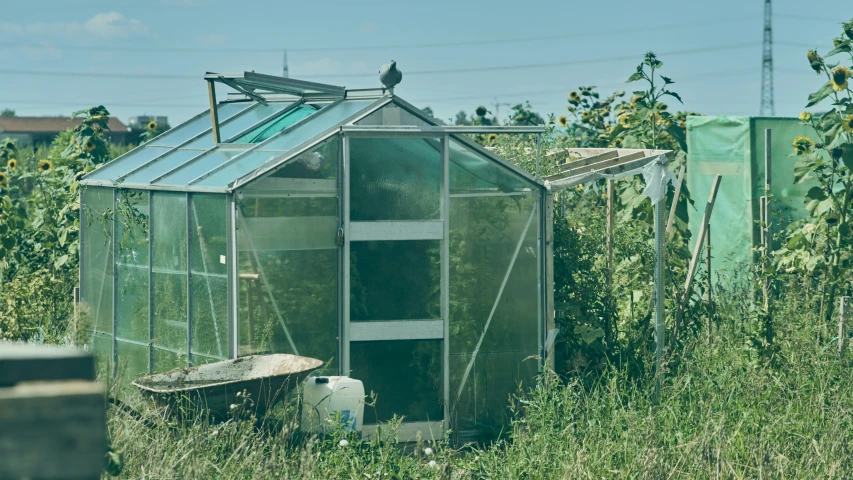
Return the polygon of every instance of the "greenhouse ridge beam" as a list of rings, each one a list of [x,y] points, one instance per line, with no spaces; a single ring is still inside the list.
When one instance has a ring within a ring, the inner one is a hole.
[[[500,134],[541,134],[546,132],[545,126],[400,126],[356,125],[345,125],[340,129],[347,134],[363,134],[368,136],[379,134],[399,135],[403,136],[408,134],[421,135],[466,134],[487,134],[491,133]]]

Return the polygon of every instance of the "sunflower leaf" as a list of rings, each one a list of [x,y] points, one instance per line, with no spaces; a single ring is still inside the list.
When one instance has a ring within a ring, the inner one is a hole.
[[[678,100],[680,103],[684,103],[683,102],[680,96],[676,93],[671,91],[665,90],[664,90],[663,94],[671,96]]]
[[[644,76],[641,71],[636,73],[632,74],[626,82],[627,83],[629,83],[641,80],[645,77]]]
[[[828,82],[815,92],[808,96],[809,101],[805,108],[811,107],[817,104],[823,100],[831,94],[833,90],[831,82]]]
[[[828,52],[825,56],[827,57],[835,55],[839,53],[850,52],[852,49],[849,41],[843,42],[834,49]]]
[[[667,85],[675,83],[671,78],[661,75],[660,77],[664,80]]]
[[[836,147],[842,149],[842,155],[841,159],[845,166],[846,166],[853,171],[853,144],[849,143],[845,143]]]

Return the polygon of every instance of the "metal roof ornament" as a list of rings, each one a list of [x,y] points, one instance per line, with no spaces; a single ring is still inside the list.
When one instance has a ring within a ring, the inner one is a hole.
[[[396,61],[392,60],[391,62],[382,66],[379,71],[379,79],[392,95],[394,87],[400,83],[402,79],[402,72],[396,68]]]

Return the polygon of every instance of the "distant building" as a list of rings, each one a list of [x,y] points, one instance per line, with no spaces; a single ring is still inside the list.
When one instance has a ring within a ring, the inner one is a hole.
[[[82,122],[82,118],[69,119],[68,117],[32,117],[10,116],[0,116],[0,139],[9,138],[16,140],[19,146],[31,145],[48,144],[60,133],[77,126]],[[111,131],[107,134],[112,142],[123,144],[132,141],[130,128],[116,118],[110,117],[108,125]]]
[[[142,130],[147,129],[150,121],[156,122],[159,128],[163,128],[168,126],[168,116],[154,116],[143,115],[129,118],[128,126],[133,130]]]

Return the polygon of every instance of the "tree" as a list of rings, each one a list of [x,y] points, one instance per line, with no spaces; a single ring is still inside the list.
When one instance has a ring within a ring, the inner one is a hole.
[[[16,115],[16,111],[8,108],[4,108],[0,113],[0,117],[15,117]]]

